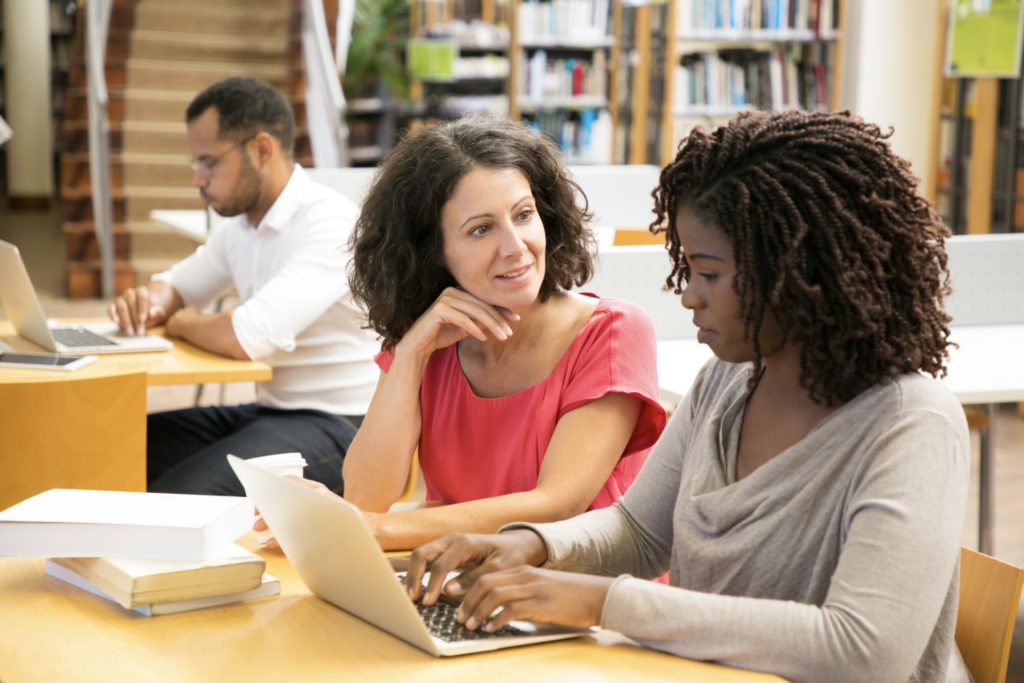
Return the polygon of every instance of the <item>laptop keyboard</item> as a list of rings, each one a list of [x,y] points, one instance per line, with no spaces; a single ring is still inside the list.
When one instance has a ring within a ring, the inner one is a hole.
[[[87,330],[80,328],[56,328],[51,330],[56,341],[69,348],[108,346],[116,346],[116,343],[104,337]]]
[[[443,601],[428,606],[418,602],[416,606],[427,628],[433,635],[447,642],[454,642],[495,637],[510,637],[526,635],[523,631],[514,627],[507,625],[492,633],[481,630],[469,630],[457,621],[455,617],[457,606]]]

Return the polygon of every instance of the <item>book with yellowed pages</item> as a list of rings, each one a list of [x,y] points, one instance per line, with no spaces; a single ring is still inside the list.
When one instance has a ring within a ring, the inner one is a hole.
[[[137,605],[131,611],[146,616],[157,616],[218,606],[273,596],[279,594],[281,589],[279,580],[271,575],[264,573],[258,586],[252,589],[231,593],[183,600]],[[46,561],[46,573],[55,578],[116,603],[112,597],[73,571],[56,563],[51,559]]]
[[[121,558],[50,558],[49,562],[63,567],[76,573],[126,608],[134,608],[140,605],[209,597],[253,589],[258,586],[266,564],[263,559],[242,547],[232,544],[199,563]]]
[[[0,512],[0,556],[75,557],[117,557],[198,562],[218,552],[249,530],[253,519],[253,504],[242,497],[69,489],[49,489]]]

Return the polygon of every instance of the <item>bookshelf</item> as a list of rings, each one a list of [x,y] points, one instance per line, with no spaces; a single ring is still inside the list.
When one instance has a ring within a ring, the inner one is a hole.
[[[982,234],[993,232],[1024,232],[1024,89],[1021,84],[1024,68],[1018,78],[972,77],[953,78],[945,76],[945,43],[948,38],[949,3],[944,1],[938,9],[944,18],[940,25],[936,66],[937,95],[933,103],[934,147],[932,172],[924,182],[926,194],[935,204],[942,219],[955,233]]]
[[[1024,232],[1024,125],[1021,114],[1024,104],[1020,79],[960,78],[944,79],[938,117],[937,161],[933,183],[936,207],[944,222],[956,233]]]
[[[77,0],[50,0],[50,40],[51,72],[52,123],[53,159],[55,187],[60,187],[60,179],[62,144],[63,137],[62,130],[65,113],[64,107],[65,97],[69,84],[69,74],[71,69],[72,53],[78,7]]]
[[[508,84],[511,73],[510,48],[511,9],[504,4],[486,0],[482,2],[419,2],[419,10],[414,13],[414,28],[407,52],[410,75],[415,81],[412,90],[413,108],[419,110],[422,119],[452,119],[466,112],[487,111],[504,116],[510,115]]]
[[[349,134],[349,160],[352,166],[375,166],[393,145],[407,112],[408,82],[406,74],[405,42],[409,34],[411,16],[410,3],[405,0],[357,0],[346,69],[342,82],[346,97],[345,119]],[[325,3],[325,14],[331,31],[334,27],[339,8],[336,1]]]
[[[545,133],[558,144],[568,164],[610,163],[614,125],[609,94],[615,44],[613,17],[620,0],[422,0],[413,5],[413,39],[408,50],[414,79],[413,98],[426,120],[451,118],[468,111],[488,111],[523,121]]]
[[[665,0],[627,8],[623,18],[624,36],[632,37],[634,93],[638,93],[629,104],[632,120],[624,157],[631,163],[668,163],[674,154],[676,143],[695,125],[718,126],[745,109],[782,110],[786,109],[829,110],[838,108],[842,67],[842,25],[846,0]]]

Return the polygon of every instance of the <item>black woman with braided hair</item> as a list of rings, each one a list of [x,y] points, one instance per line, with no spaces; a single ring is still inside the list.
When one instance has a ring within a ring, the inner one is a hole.
[[[793,681],[967,681],[971,679],[955,644],[959,544],[968,486],[969,438],[962,408],[942,383],[950,331],[942,300],[949,290],[944,241],[948,232],[919,194],[908,163],[893,154],[885,131],[848,113],[748,113],[711,132],[696,128],[682,143],[653,193],[657,220],[651,229],[664,232],[672,266],[668,281],[716,357],[703,368],[633,484],[618,504],[555,523],[506,525],[499,534],[448,536],[414,551],[409,581],[411,596],[420,597],[419,574],[432,572],[423,599],[429,603],[443,593],[461,597],[460,618],[472,629],[498,610],[484,628],[494,629],[517,617],[615,629],[661,651],[778,674]],[[670,570],[669,586],[648,580]],[[463,572],[446,582],[449,569]]]

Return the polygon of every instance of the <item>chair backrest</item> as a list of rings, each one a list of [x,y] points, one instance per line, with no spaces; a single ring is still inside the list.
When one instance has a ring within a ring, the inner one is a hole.
[[[659,183],[661,167],[652,165],[582,165],[568,167],[571,176],[587,197],[590,211],[594,214],[594,226],[624,227],[645,229],[654,219],[652,191]]]
[[[361,206],[376,173],[376,168],[347,167],[345,168],[312,168],[306,169],[307,174],[313,181],[336,190],[353,201],[357,206]]]
[[[959,602],[955,638],[960,651],[976,683],[1005,683],[1011,644],[1024,577],[1024,570],[1015,566],[966,548],[961,548]]]
[[[648,229],[628,228],[615,228],[613,238],[613,246],[661,245],[665,245],[665,236],[662,234],[652,234]]]
[[[140,372],[127,374],[77,375],[47,379],[3,380],[0,384],[0,510],[49,488],[76,488],[144,491],[146,483],[146,375]]]
[[[968,235],[954,236],[945,242],[953,292],[945,301],[946,312],[952,317],[954,326],[1010,324],[1024,323],[1024,298],[1008,294],[1024,290],[1024,270],[1020,267],[1024,259],[1024,234],[1016,233]]]

